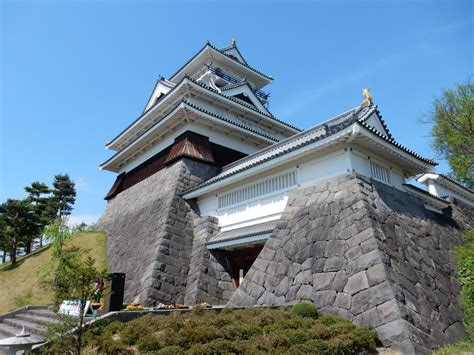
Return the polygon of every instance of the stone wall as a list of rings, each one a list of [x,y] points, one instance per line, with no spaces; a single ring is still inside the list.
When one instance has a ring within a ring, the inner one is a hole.
[[[422,201],[406,193],[351,173],[292,193],[282,218],[239,288],[227,303],[232,306],[275,305],[292,304],[303,299],[311,300],[322,310],[353,319],[356,324],[374,325],[384,345],[393,347],[407,353],[419,352],[424,353],[442,344],[455,341],[464,335],[458,297],[459,291],[455,268],[450,256],[452,249],[461,242],[462,229],[472,222],[472,211],[452,203],[452,217],[437,214],[425,209]]]
[[[234,290],[229,273],[225,270],[217,260],[215,255],[211,254],[207,246],[208,240],[219,231],[217,218],[211,217],[204,218],[195,218],[194,239],[187,282],[185,301],[185,305],[193,305],[205,302],[215,305],[221,305],[226,303],[230,298]]]
[[[182,159],[169,166],[119,194],[109,202],[97,224],[98,228],[107,232],[108,236],[109,272],[126,272],[125,302],[137,301],[147,306],[151,306],[161,302],[166,303],[183,303],[186,290],[187,278],[193,248],[194,222],[197,215],[195,211],[196,207],[189,204],[181,198],[180,194],[186,189],[216,174],[216,168],[206,164],[187,159]]]

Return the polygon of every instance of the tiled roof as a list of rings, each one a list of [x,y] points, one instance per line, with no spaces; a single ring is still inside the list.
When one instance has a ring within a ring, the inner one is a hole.
[[[261,150],[226,166],[224,166],[222,172],[214,177],[186,191],[185,194],[202,188],[234,175],[258,165],[284,155],[332,135],[355,123],[359,124],[373,134],[422,161],[433,165],[437,164],[431,160],[424,158],[374,129],[365,122],[367,119],[377,108],[373,105],[362,105],[358,107],[311,128]]]
[[[227,47],[219,49],[217,49],[221,52],[224,52],[229,50],[231,49],[235,49],[238,53],[245,64],[248,65],[247,61],[245,59],[238,48],[237,45],[233,44],[232,44]]]
[[[382,126],[387,134],[388,138],[393,139],[393,138],[379,110],[378,111],[378,106],[369,104],[368,107],[373,106],[375,110],[371,112],[371,113],[375,111],[382,125]],[[364,123],[370,118],[370,114],[363,119],[360,119],[359,121]]]
[[[245,79],[241,81],[236,83],[227,85],[225,87],[219,88],[223,91],[225,91],[236,88],[243,86],[248,86],[253,92],[253,90]]]
[[[246,103],[242,102],[242,101],[218,92],[218,91],[211,88],[202,83],[200,83],[192,79],[193,78],[185,77],[194,83],[220,96],[239,104],[252,110],[263,115],[276,121],[279,123],[291,128],[294,130],[299,131],[301,132],[302,130],[292,125],[277,118],[270,113],[266,113],[259,110],[255,107]]]
[[[173,91],[179,87],[184,80],[188,80],[197,85],[226,99],[236,103],[240,105],[250,109],[271,119],[277,121],[277,122],[293,129],[293,130],[302,131],[298,128],[283,121],[268,113],[263,112],[259,110],[255,107],[233,98],[220,93],[217,91],[208,87],[204,84],[198,82],[187,76],[184,76],[165,96],[170,95]],[[161,100],[152,105],[146,112],[144,112],[124,129],[115,137],[106,144],[107,146],[116,140],[131,127],[137,122],[155,106],[161,102]]]
[[[178,109],[181,104],[184,104],[196,110],[213,117],[220,120],[231,124],[248,131],[256,134],[273,141],[278,142],[277,138],[270,136],[258,131],[244,125],[221,116],[215,114],[199,107],[187,101],[184,98],[176,104],[166,115],[162,117],[162,119],[158,121],[151,126],[145,131],[138,136],[130,142],[127,146],[129,146],[139,139],[144,135],[151,129],[158,124],[159,124],[169,116],[177,109]],[[121,150],[104,162],[99,166],[104,166],[122,152]]]
[[[411,184],[406,183],[402,186],[415,190],[428,196],[436,199],[445,203],[449,203],[449,202],[442,198],[436,195],[430,193],[430,192],[420,188],[416,186]]]
[[[207,44],[212,48],[217,51],[236,62],[259,74],[260,75],[265,77],[270,80],[273,80],[273,77],[267,75],[259,71],[247,64],[247,63],[244,59],[244,63],[241,62],[232,56],[225,53],[221,50],[214,46],[210,43]],[[240,55],[240,51],[237,50],[239,53]],[[241,56],[243,59],[242,55]]]
[[[273,221],[257,224],[219,233],[210,239],[207,244],[210,245],[218,243],[236,240],[244,238],[256,236],[265,234],[270,233],[274,230],[278,222],[278,220]]]
[[[236,174],[260,164],[278,157],[327,137],[341,130],[354,122],[353,117],[357,108],[316,126],[286,139],[269,147],[263,149],[235,162],[228,165],[224,166],[222,172],[216,176],[186,191],[186,193],[196,190]]]
[[[463,185],[459,182],[455,180],[444,174],[440,173],[432,173],[438,175],[451,182],[452,183],[458,185],[460,189],[461,188],[472,194],[474,194],[474,191],[471,189]],[[424,174],[420,176],[420,177],[424,175]]]
[[[223,117],[215,114],[199,107],[183,99],[182,102],[191,107],[197,110],[226,122],[230,123],[239,127],[247,130],[274,141],[276,142],[280,141],[277,138],[270,136],[253,129],[246,126]]]
[[[232,57],[232,56],[225,53],[221,50],[214,46],[208,41],[207,41],[205,45],[192,57],[173,74],[170,78],[172,78],[175,76],[193,60],[204,50],[208,47],[209,47],[220,53],[228,58],[241,65],[268,79],[273,81],[273,78],[259,71],[247,64],[247,63],[244,59],[244,63],[241,62],[235,58]]]
[[[390,138],[381,133],[374,128],[369,125],[365,122],[358,121],[359,125],[360,124],[373,134],[384,139],[385,140],[389,143],[401,149],[411,155],[421,160],[426,163],[433,165],[438,165],[438,163],[437,163],[431,159],[425,158],[397,142],[392,138]]]

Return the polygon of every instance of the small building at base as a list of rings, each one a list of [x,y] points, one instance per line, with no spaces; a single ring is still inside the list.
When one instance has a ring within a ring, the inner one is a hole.
[[[262,90],[273,78],[249,66],[234,41],[230,46],[219,49],[208,43],[169,79],[159,79],[141,115],[106,145],[116,153],[100,166],[119,175],[106,197],[108,204],[97,225],[108,233],[109,268],[112,272],[126,272],[126,301],[136,301],[150,306],[162,303],[184,303],[189,305],[205,302],[232,306],[287,305],[303,300],[311,300],[324,311],[348,317],[358,324],[374,325],[384,345],[408,352],[425,352],[464,335],[455,267],[449,253],[462,242],[462,231],[473,225],[474,193],[452,180],[433,172],[436,162],[422,157],[396,141],[368,93],[363,103],[352,109],[305,130],[301,130],[275,117],[268,109],[269,94]],[[428,187],[428,191],[407,182],[415,177]]]

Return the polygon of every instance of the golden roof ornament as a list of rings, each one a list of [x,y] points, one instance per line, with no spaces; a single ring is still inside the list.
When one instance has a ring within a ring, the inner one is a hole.
[[[234,36],[232,36],[231,43],[232,46],[235,46],[236,44],[236,37]]]
[[[368,104],[372,103],[373,99],[372,94],[371,96],[370,89],[368,88],[364,88],[362,91],[363,97],[364,95],[364,99],[362,103],[363,104]]]

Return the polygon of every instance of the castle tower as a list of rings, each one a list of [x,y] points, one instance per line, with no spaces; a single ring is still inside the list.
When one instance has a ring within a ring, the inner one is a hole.
[[[159,78],[141,115],[106,145],[108,149],[115,151],[114,155],[99,167],[118,174],[115,182],[104,198],[109,202],[97,225],[108,232],[109,270],[127,273],[125,301],[135,300],[147,305],[161,303],[183,303],[193,243],[194,226],[196,215],[195,206],[183,200],[180,195],[185,190],[217,174],[223,166],[299,132],[296,128],[275,118],[267,109],[269,96],[261,89],[272,82],[272,78],[251,67],[242,56],[234,40],[228,47],[219,49],[208,43],[168,79]]]
[[[421,156],[398,142],[391,134],[368,89],[363,89],[364,101],[356,107],[303,131],[276,118],[268,109],[269,95],[264,91],[272,78],[252,68],[243,57],[233,40],[228,47],[219,49],[208,43],[168,79],[159,78],[141,115],[106,145],[116,153],[100,167],[118,174],[117,179],[106,196],[108,204],[97,225],[108,233],[109,271],[127,273],[125,302],[137,301],[148,306],[164,303],[196,304],[202,302],[232,306],[289,305],[302,300],[312,300],[322,311],[345,316],[359,325],[374,325],[383,344],[408,353],[425,353],[449,341],[460,339],[464,334],[455,265],[451,258],[451,251],[461,243],[463,230],[474,225],[474,192],[445,176],[432,172],[437,163]],[[415,178],[428,187],[428,192],[407,182]]]

